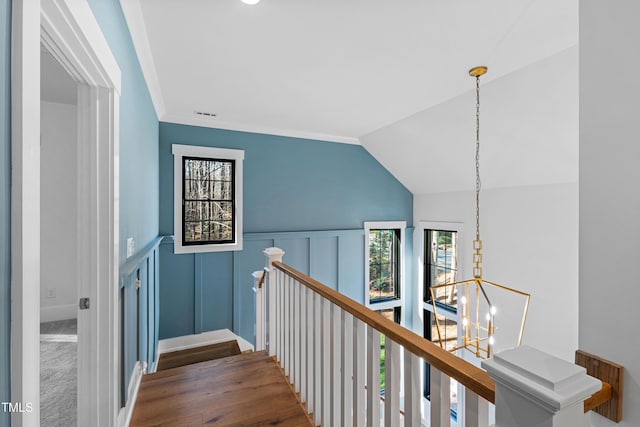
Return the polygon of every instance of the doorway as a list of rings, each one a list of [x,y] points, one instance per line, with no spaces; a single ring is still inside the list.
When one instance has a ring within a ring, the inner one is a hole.
[[[77,173],[77,282],[80,296],[87,299],[86,310],[78,311],[78,341],[87,343],[78,348],[78,425],[112,426],[118,423],[119,322],[118,315],[118,156],[120,71],[88,4],[71,0],[36,0],[28,2],[14,2],[12,6],[12,216],[12,268],[11,395],[13,400],[33,408],[31,412],[11,412],[12,425],[35,426],[40,424],[40,383],[39,379],[41,252],[40,222],[41,218],[41,171],[38,166],[43,160],[40,144],[40,81],[41,43],[76,83],[78,116]]]
[[[78,144],[77,131],[78,127],[77,84],[43,45],[41,55],[41,116],[40,210],[40,425],[77,425],[78,347],[86,343],[78,342],[77,327],[78,276],[77,272],[80,257],[77,251],[79,237],[78,228],[78,169],[77,160]]]

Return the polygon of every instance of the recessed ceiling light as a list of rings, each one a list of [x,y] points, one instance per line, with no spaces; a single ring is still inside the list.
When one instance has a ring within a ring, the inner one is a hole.
[[[240,0],[244,3],[250,5],[256,5],[261,0]]]

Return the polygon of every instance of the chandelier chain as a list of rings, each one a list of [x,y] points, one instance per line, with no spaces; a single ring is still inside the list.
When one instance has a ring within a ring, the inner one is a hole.
[[[476,76],[476,154],[475,152],[476,168],[476,240],[480,240],[480,194],[481,184],[479,167],[480,151],[480,80],[479,76]]]

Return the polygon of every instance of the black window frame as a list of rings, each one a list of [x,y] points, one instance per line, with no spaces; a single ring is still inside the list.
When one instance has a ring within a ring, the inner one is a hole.
[[[234,159],[181,155],[182,169],[182,190],[181,198],[182,210],[181,208],[182,216],[181,220],[182,226],[182,245],[186,247],[191,246],[214,245],[234,244],[237,243],[236,226],[237,219],[236,180],[236,160]],[[205,202],[208,201],[214,201],[231,202],[232,209],[231,226],[231,232],[232,238],[224,240],[207,240],[187,241],[186,236],[187,232],[186,207],[186,202]],[[200,199],[186,199],[186,192],[187,172],[186,163],[191,160],[231,163],[231,199],[208,199],[204,200]]]
[[[451,313],[457,314],[457,308],[458,307],[436,301],[432,301],[430,290],[431,286],[429,283],[431,275],[433,269],[439,267],[430,263],[430,254],[428,253],[429,249],[425,243],[423,250],[424,250],[423,257],[423,266],[424,270],[423,281],[423,302],[434,305]],[[454,230],[426,229],[424,231],[424,241],[427,242],[431,240],[430,235],[433,231],[442,232],[457,233],[459,232]]]
[[[369,233],[376,231],[391,231],[393,235],[392,240],[392,258],[391,262],[393,266],[394,288],[394,296],[384,296],[371,298],[369,293],[367,296],[369,305],[372,307],[376,304],[392,301],[401,300],[401,247],[402,243],[401,238],[401,229],[395,228],[369,228]],[[369,258],[369,264],[367,267],[371,272],[371,258]],[[370,292],[370,284],[368,284],[369,290]],[[371,248],[367,248],[368,251]],[[370,276],[369,279],[371,281]]]

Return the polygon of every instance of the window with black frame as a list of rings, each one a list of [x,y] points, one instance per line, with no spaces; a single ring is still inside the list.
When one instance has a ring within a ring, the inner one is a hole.
[[[448,284],[455,283],[457,279],[457,231],[435,230],[430,230],[425,230],[424,277],[424,301],[428,303],[434,304],[456,313],[457,307],[457,292],[456,287],[449,287],[434,289],[432,298],[432,287]]]
[[[387,319],[399,324],[403,323],[402,318],[403,314],[402,283],[403,244],[406,222],[402,221],[386,221],[382,222],[365,222],[366,268],[365,269],[365,305]],[[386,352],[385,337],[381,334],[380,343],[380,392],[384,397],[385,383],[385,362]]]
[[[232,160],[183,157],[183,245],[195,245],[225,243],[233,243],[235,239],[235,229],[234,170],[235,162]]]
[[[173,196],[174,214],[174,253],[198,253],[235,251],[242,250],[243,244],[243,170],[244,150],[205,146],[195,146],[179,144],[172,144],[172,153],[174,157],[174,192]]]
[[[400,229],[369,229],[369,303],[373,304],[381,302],[400,299]]]
[[[457,249],[458,232],[450,230],[424,229],[424,250],[423,325],[424,337],[429,340],[441,344],[446,350],[452,350],[457,347],[458,337],[457,307],[457,291],[455,286],[440,288],[435,287],[456,282],[458,270]],[[451,379],[451,418],[457,421],[458,403],[457,393],[458,386],[456,381]],[[423,396],[430,401],[430,365],[425,362]],[[436,315],[433,310],[433,305],[443,308],[446,315]],[[440,328],[436,327],[439,322]]]

